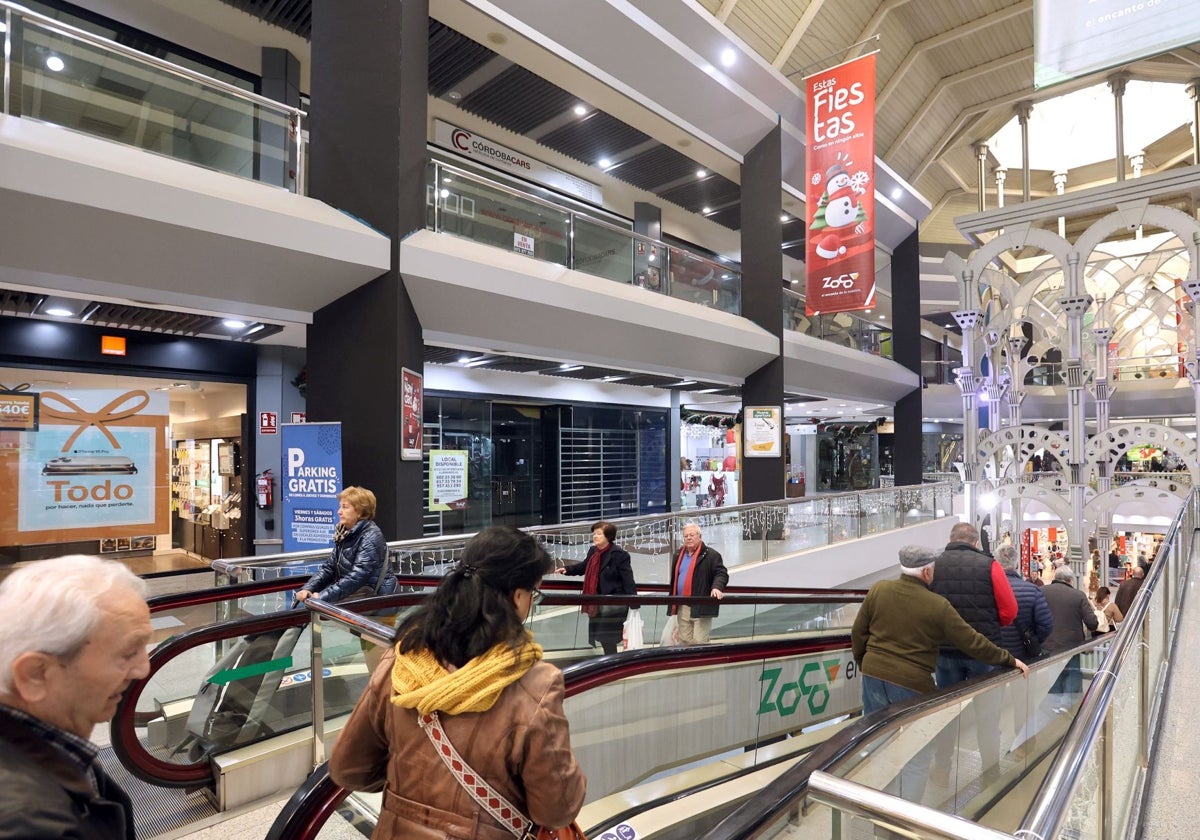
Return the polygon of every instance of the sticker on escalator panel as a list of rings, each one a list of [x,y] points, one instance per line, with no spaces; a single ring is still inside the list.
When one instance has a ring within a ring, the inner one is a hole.
[[[604,833],[598,840],[637,840],[638,836],[637,832],[631,825],[623,823],[617,826],[611,831]]]

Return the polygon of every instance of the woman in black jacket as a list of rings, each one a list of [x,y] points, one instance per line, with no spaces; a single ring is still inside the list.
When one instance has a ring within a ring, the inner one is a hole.
[[[567,575],[584,576],[582,595],[636,595],[630,557],[628,553],[612,542],[616,536],[616,526],[609,522],[601,521],[592,525],[592,547],[583,561],[558,568],[559,572]],[[611,605],[586,605],[580,608],[589,618],[589,644],[601,644],[605,654],[616,653],[623,634],[623,625],[628,613],[628,607]]]
[[[375,594],[386,580],[387,544],[382,531],[373,520],[376,509],[376,498],[372,491],[352,485],[339,493],[338,524],[335,530],[333,549],[329,558],[296,595],[296,600],[302,602],[313,596],[332,603],[356,597],[367,597]],[[378,594],[391,594],[385,591]]]

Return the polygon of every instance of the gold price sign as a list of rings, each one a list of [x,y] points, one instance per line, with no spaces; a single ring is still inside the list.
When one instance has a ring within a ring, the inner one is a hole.
[[[780,457],[782,450],[782,408],[777,406],[753,406],[744,408],[743,419],[743,457]]]

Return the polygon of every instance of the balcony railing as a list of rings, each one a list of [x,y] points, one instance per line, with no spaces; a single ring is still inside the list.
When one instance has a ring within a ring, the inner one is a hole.
[[[736,314],[741,312],[741,274],[735,266],[683,250],[624,228],[436,160],[429,165],[427,185],[427,226],[432,229],[560,265],[591,275]]]
[[[806,316],[804,298],[789,289],[783,289],[783,324],[784,328],[889,359],[893,359],[892,330],[847,312]]]
[[[301,131],[304,112],[235,86],[32,11],[5,0],[0,0],[0,20],[4,25],[3,91],[0,100],[1,113],[56,125],[220,171],[297,191],[304,182]]]

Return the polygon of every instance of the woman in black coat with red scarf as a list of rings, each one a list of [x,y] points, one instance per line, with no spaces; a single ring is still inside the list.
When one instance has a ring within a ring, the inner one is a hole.
[[[558,570],[565,575],[584,576],[582,595],[637,595],[629,554],[612,542],[616,536],[616,526],[609,522],[601,521],[592,526],[592,547],[583,561],[562,567]],[[580,610],[589,616],[589,644],[601,644],[605,654],[616,653],[623,634],[623,625],[628,613],[628,607],[612,605],[584,605]]]

